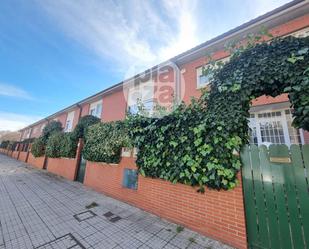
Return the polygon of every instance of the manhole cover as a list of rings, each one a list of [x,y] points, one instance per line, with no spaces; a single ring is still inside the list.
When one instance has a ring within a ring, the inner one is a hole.
[[[58,249],[68,249],[72,248],[77,249],[85,249],[85,248],[72,234],[69,234],[65,235],[42,245],[36,248],[37,249],[51,249],[49,248]]]
[[[78,220],[79,222],[95,217],[96,215],[95,213],[89,210],[75,215],[74,214],[74,218]]]
[[[110,212],[108,212],[102,215],[105,216],[110,222],[114,223],[122,219],[121,217],[116,215],[109,211]]]
[[[112,212],[108,212],[103,215],[107,218],[108,218],[114,215]]]
[[[122,219],[121,217],[117,216],[114,217],[108,220],[111,222],[114,223]]]

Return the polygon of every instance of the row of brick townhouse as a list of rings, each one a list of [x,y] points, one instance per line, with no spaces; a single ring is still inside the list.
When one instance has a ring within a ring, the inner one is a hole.
[[[265,27],[275,36],[282,36],[293,35],[299,37],[309,35],[308,1],[295,1],[240,26],[175,57],[142,73],[115,85],[66,108],[22,129],[21,140],[32,137],[38,137],[46,124],[51,120],[57,120],[62,123],[65,131],[71,131],[82,116],[90,114],[99,117],[104,122],[124,119],[128,110],[135,111],[137,97],[133,96],[137,91],[144,96],[137,96],[149,110],[156,104],[165,105],[172,102],[175,98],[188,103],[191,97],[199,97],[201,88],[205,87],[209,83],[206,76],[202,76],[202,69],[207,63],[206,55],[211,53],[216,60],[228,60],[229,54],[225,51],[224,46],[227,42],[241,40],[246,34],[258,32],[261,27]],[[256,144],[283,143],[290,145],[296,143],[309,143],[309,136],[307,132],[291,127],[292,118],[287,95],[280,95],[275,98],[263,96],[253,101],[250,118],[250,127],[252,128],[251,141]],[[144,86],[142,92],[140,86]]]
[[[295,146],[301,144],[309,144],[309,132],[291,127],[292,118],[289,100],[286,93],[276,97],[262,96],[252,101],[252,106],[250,111],[251,143],[259,145],[286,144],[291,147],[291,151],[302,150],[303,155],[302,160],[292,160],[287,156],[278,158],[285,164],[272,164],[268,161],[262,161],[270,167],[274,166],[277,171],[281,170],[280,181],[274,183],[281,188],[276,194],[286,194],[282,199],[282,205],[272,206],[277,199],[270,195],[271,204],[266,202],[264,187],[257,192],[261,199],[248,197],[247,186],[254,181],[249,177],[254,176],[258,177],[257,185],[249,188],[249,192],[256,191],[257,186],[262,186],[261,173],[252,174],[252,170],[246,175],[243,167],[242,174],[238,174],[239,184],[231,191],[218,191],[206,189],[205,194],[198,194],[194,188],[181,184],[173,184],[160,179],[154,179],[138,175],[135,160],[135,152],[123,151],[120,163],[116,165],[92,162],[81,159],[81,146],[75,159],[62,158],[47,158],[46,156],[35,158],[29,152],[15,151],[15,158],[29,163],[34,166],[68,178],[82,182],[86,185],[113,197],[132,204],[136,206],[238,248],[278,248],[268,244],[268,240],[263,233],[270,233],[271,227],[260,227],[264,224],[254,221],[249,224],[244,215],[253,215],[266,210],[266,205],[270,204],[271,210],[279,207],[286,211],[274,213],[274,224],[283,217],[290,221],[290,217],[296,217],[289,226],[281,226],[280,229],[291,229],[281,239],[291,241],[294,245],[280,248],[309,248],[297,246],[303,242],[296,239],[292,233],[306,238],[309,232],[308,221],[305,216],[298,216],[299,208],[291,209],[290,204],[295,202],[298,208],[299,201],[295,195],[307,193],[308,181],[303,182],[306,190],[298,190],[293,194],[288,194],[282,190],[287,186],[295,186],[307,177],[308,173],[304,173],[309,164],[309,146]],[[242,25],[156,66],[74,104],[22,129],[21,134],[21,140],[28,138],[38,137],[47,123],[53,120],[61,121],[65,132],[72,131],[82,116],[93,115],[98,117],[105,122],[125,119],[127,112],[136,113],[138,102],[142,102],[147,110],[151,113],[157,104],[169,108],[176,101],[183,101],[188,104],[192,97],[199,98],[202,89],[206,89],[210,78],[202,73],[203,66],[207,65],[207,54],[212,54],[214,59],[225,61],[229,60],[229,54],[224,48],[226,43],[233,41],[242,41],[246,35],[259,32],[262,26],[276,37],[292,35],[298,37],[304,37],[309,35],[309,0],[295,0],[264,15],[250,21]],[[290,180],[293,175],[301,176],[293,185],[285,185],[283,177]],[[267,187],[274,177],[265,177]],[[256,246],[256,239],[262,239],[265,237],[265,241]],[[305,214],[309,204],[307,194],[304,200],[306,203]],[[262,208],[253,207],[260,199]],[[289,153],[286,146],[275,146],[284,148],[281,152]],[[258,155],[253,162],[260,167]],[[129,177],[134,178],[133,184],[128,184]],[[294,197],[290,203],[285,203],[288,197]],[[299,168],[300,173],[288,173]],[[302,233],[296,229],[303,227]],[[286,212],[294,211],[292,216]],[[251,236],[253,229],[257,234]],[[252,209],[246,203],[252,203]],[[285,191],[291,192],[292,187]],[[274,231],[280,230],[277,226]],[[300,222],[297,227],[295,222]],[[294,165],[294,161],[299,163]]]

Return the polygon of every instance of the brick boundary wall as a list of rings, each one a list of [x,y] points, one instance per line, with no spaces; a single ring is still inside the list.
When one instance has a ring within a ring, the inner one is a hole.
[[[38,158],[34,157],[30,152],[29,155],[27,163],[39,169],[43,169],[45,159],[44,155],[43,157],[36,157]]]
[[[26,162],[27,157],[28,153],[29,152],[23,152],[22,150],[19,154],[19,156],[18,160],[25,162]]]
[[[247,248],[243,193],[242,191],[241,178],[239,174],[240,184],[234,190],[226,191],[207,190],[204,194],[197,193],[195,188],[181,184],[175,184],[159,179],[146,178],[138,175],[138,186],[137,190],[126,189],[122,187],[122,181],[123,171],[125,168],[136,169],[135,158],[125,158],[123,157],[119,165],[110,165],[102,163],[87,162],[84,184],[87,186],[104,193],[119,200],[127,202],[147,211],[187,227],[200,233],[223,242],[237,248]]]
[[[48,158],[47,169],[47,171],[63,177],[70,180],[74,181],[75,179],[77,168],[77,160],[74,158]]]
[[[11,157],[17,159],[18,157],[19,151],[13,151]]]

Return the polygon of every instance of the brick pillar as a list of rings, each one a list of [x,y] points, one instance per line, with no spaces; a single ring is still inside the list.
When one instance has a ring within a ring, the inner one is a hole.
[[[23,148],[24,144],[18,143],[17,145],[18,151],[17,160],[19,160],[20,153],[22,148]]]
[[[30,143],[27,150],[27,153],[25,161],[27,164],[28,160],[29,154],[31,150],[32,144],[33,143]]]
[[[74,176],[74,180],[76,180],[77,175],[80,164],[80,163],[82,156],[82,151],[84,143],[83,144],[83,139],[81,138],[79,138],[78,144],[76,152],[76,164]]]

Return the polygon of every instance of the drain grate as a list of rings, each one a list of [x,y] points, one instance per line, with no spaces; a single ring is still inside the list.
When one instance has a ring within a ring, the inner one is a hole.
[[[114,223],[122,219],[121,217],[116,215],[109,211],[110,212],[108,212],[102,215],[105,216],[110,222]]]
[[[80,222],[86,220],[87,220],[96,216],[96,214],[90,210],[86,211],[85,211],[75,215],[73,217]]]
[[[114,217],[108,220],[111,222],[114,223],[122,219],[121,217],[117,216]]]
[[[85,249],[85,247],[70,233],[68,234],[67,234],[49,242],[39,246],[40,247],[36,247],[36,249],[51,249],[49,248],[58,249],[74,249]]]
[[[112,216],[113,216],[115,215],[111,212],[108,212],[103,215],[107,218],[108,218]]]

